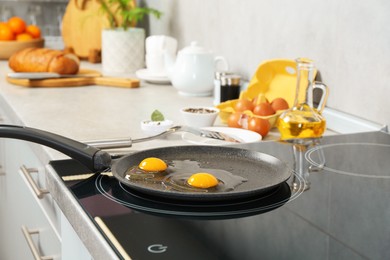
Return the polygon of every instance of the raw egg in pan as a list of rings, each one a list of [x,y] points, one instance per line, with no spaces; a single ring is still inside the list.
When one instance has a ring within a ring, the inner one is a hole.
[[[142,170],[149,172],[159,172],[164,171],[166,170],[168,166],[167,165],[164,161],[159,158],[154,157],[150,157],[148,158],[144,158],[146,159],[142,160],[138,167]]]
[[[214,187],[218,185],[218,180],[214,175],[207,173],[196,173],[192,175],[187,180],[187,184],[193,187],[200,188],[209,188]]]
[[[247,181],[248,180],[223,169],[205,168],[200,167],[200,162],[189,160],[174,160],[165,162],[161,159],[150,157],[154,159],[147,158],[137,166],[131,167],[126,173],[125,178],[130,181],[145,185],[152,184],[160,184],[167,190],[173,190],[185,192],[222,192],[231,191],[239,185]],[[150,167],[145,166],[150,163]],[[164,163],[167,167],[164,169]],[[162,160],[163,164],[158,160]]]

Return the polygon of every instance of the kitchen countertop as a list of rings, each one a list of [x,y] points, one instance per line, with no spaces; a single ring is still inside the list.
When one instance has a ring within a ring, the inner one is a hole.
[[[6,73],[10,71],[5,61],[0,64],[0,70],[2,74],[0,78],[0,103],[6,103],[19,120],[18,124],[41,129],[81,141],[128,137],[135,138],[145,137],[140,128],[140,121],[150,118],[151,113],[156,109],[160,110],[167,119],[173,120],[175,124],[183,124],[179,110],[181,107],[194,105],[205,106],[212,106],[212,97],[187,97],[179,95],[171,85],[158,85],[141,82],[141,87],[132,89],[100,86],[90,86],[59,88],[29,88],[8,84],[5,79]],[[135,144],[133,149],[143,149],[155,146],[177,145],[182,142],[180,138],[172,138],[168,141],[163,139],[151,142]],[[60,159],[61,155],[51,150],[47,150],[50,159]],[[100,66],[83,62],[82,67],[99,70]]]
[[[29,88],[12,85],[6,82],[5,75],[9,70],[6,62],[0,61],[0,104],[13,119],[12,123],[41,129],[81,141],[128,137],[136,138],[143,137],[140,126],[141,121],[149,118],[153,110],[157,109],[161,111],[167,119],[171,119],[177,124],[183,124],[179,108],[193,105],[212,106],[212,97],[190,97],[180,96],[171,85],[155,85],[142,82],[140,88],[133,89],[99,86],[91,86],[60,88]],[[65,186],[59,177],[51,173],[49,168],[48,177],[48,188],[61,209],[92,255],[97,258],[112,257],[113,253],[103,238],[98,232],[69,190]],[[163,146],[172,146],[189,144],[181,139],[180,134],[176,133],[165,139],[161,139],[135,144],[128,150],[140,150]],[[64,159],[68,157],[50,148],[34,145],[34,150],[45,165],[51,160]],[[100,66],[82,62],[82,67],[99,70]],[[271,133],[269,140],[275,139],[275,133]],[[216,125],[221,124],[217,119]],[[327,130],[328,135],[333,131]]]

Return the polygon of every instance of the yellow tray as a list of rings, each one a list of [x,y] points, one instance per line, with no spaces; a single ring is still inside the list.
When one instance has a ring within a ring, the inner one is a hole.
[[[281,59],[273,59],[271,60],[267,60],[261,63],[251,80],[246,90],[243,91],[240,95],[241,98],[248,98],[252,100],[260,94],[263,94],[270,102],[274,99],[280,97],[284,98],[292,108],[294,102],[296,89],[297,73],[295,60]],[[223,123],[227,123],[227,120],[230,114],[234,112],[234,107],[237,100],[232,100],[221,103],[217,107],[221,110],[219,115]],[[276,119],[281,113],[279,110],[275,115],[264,117],[258,116],[257,117],[270,120],[271,126],[274,126]],[[246,114],[251,114],[248,110]],[[314,77],[317,71],[314,71]]]

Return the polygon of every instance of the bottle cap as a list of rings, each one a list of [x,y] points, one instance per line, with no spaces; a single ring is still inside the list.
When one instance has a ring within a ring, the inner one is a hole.
[[[231,75],[222,75],[220,79],[221,83],[221,86],[238,86],[240,85],[240,81],[241,77],[240,75],[233,74]]]
[[[235,74],[233,72],[225,71],[218,71],[216,72],[215,73],[215,78],[216,80],[220,80],[222,76]]]

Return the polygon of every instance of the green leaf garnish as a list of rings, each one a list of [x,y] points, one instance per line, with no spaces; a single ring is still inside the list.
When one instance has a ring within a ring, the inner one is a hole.
[[[163,115],[160,111],[156,110],[154,110],[151,116],[151,120],[154,121],[164,121],[165,119]]]

